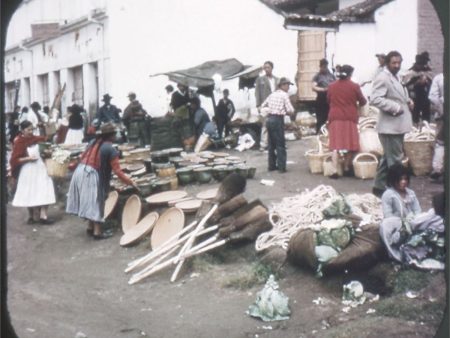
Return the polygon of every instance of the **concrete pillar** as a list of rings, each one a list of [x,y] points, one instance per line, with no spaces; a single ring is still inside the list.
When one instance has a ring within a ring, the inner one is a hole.
[[[36,101],[40,103],[42,106],[42,100],[43,96],[42,91],[42,84],[38,75],[33,75],[31,78],[31,100],[32,102]]]
[[[94,64],[89,63],[83,65],[82,69],[83,73],[83,97],[84,107],[88,115],[90,122],[94,118],[97,108],[98,94],[97,96],[96,71]]]
[[[107,93],[108,88],[106,85],[106,73],[105,66],[106,68],[106,63],[104,59],[100,59],[99,61],[98,59],[98,89],[99,93],[98,97],[97,102],[101,107],[102,103],[100,100],[103,96],[103,95]]]
[[[23,106],[21,107],[28,106],[29,108],[30,102],[30,79],[28,78],[21,78],[20,91],[20,98],[19,105]]]
[[[51,71],[48,75],[48,87],[49,85],[48,91],[49,95],[50,109],[53,104],[55,98],[58,92],[59,86],[57,74],[55,71]]]
[[[67,68],[65,68],[60,70],[60,80],[61,86],[62,86],[66,85],[64,93],[62,97],[61,104],[63,115],[66,111],[66,107],[71,105],[73,104],[74,90],[74,83],[73,74],[71,70]]]

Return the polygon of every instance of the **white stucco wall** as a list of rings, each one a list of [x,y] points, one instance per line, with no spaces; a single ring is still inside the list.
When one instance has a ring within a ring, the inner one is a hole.
[[[62,25],[65,20],[69,21],[87,14],[88,11],[97,8],[101,8],[105,7],[108,0],[86,0],[78,1],[56,0],[32,0],[27,2],[23,2],[18,8],[12,17],[7,27],[6,48],[12,45],[18,44],[22,40],[31,36],[30,23],[53,22],[58,22]]]
[[[410,67],[414,61],[417,51],[418,31],[417,0],[397,0],[380,7],[375,13],[375,23],[355,24],[341,24],[338,31],[327,33],[327,58],[331,61],[334,55],[334,65],[347,63],[351,65],[355,68],[354,77],[358,82],[369,81],[378,64],[375,54],[380,53],[386,54],[390,51],[395,50],[399,51],[403,57],[402,72]],[[370,94],[370,84],[363,87],[365,94]]]
[[[245,1],[239,0],[168,0],[164,1],[152,0],[145,1],[137,0],[129,0],[125,2],[112,2],[109,12],[111,27],[111,93],[115,98],[115,103],[123,107],[127,102],[126,93],[131,90],[137,92],[138,98],[152,115],[157,116],[165,113],[162,109],[165,95],[164,87],[168,82],[165,76],[150,78],[151,74],[191,67],[210,60],[220,60],[234,57],[246,64],[258,65],[269,59],[275,63],[274,74],[278,76],[287,76],[293,79],[297,65],[297,34],[293,31],[288,31],[283,28],[283,18],[256,0]],[[230,89],[232,99],[236,95],[237,85]]]

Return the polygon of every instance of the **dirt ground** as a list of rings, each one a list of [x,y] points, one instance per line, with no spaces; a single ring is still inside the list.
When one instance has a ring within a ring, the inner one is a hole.
[[[102,241],[94,241],[86,235],[84,221],[65,214],[60,204],[50,208],[50,216],[58,220],[54,225],[26,225],[27,211],[7,205],[8,289],[8,306],[14,327],[19,337],[26,338],[43,337],[135,338],[139,337],[170,338],[179,337],[208,338],[277,337],[433,337],[440,323],[445,302],[446,286],[443,273],[434,273],[403,269],[399,271],[389,260],[357,275],[338,275],[317,279],[311,271],[299,269],[287,264],[278,273],[280,288],[290,299],[291,318],[286,321],[266,323],[248,316],[245,312],[264,283],[260,280],[252,282],[250,277],[261,258],[252,245],[225,248],[193,260],[176,283],[168,282],[173,270],[166,270],[136,285],[127,285],[129,276],[123,273],[127,263],[149,251],[148,239],[129,249],[118,246],[122,231],[117,228],[113,237]],[[284,197],[321,184],[331,185],[342,193],[370,193],[372,182],[351,178],[332,179],[308,173],[306,160],[303,155],[309,145],[308,139],[288,143],[288,173],[267,173],[267,154],[255,150],[236,154],[258,168],[255,179],[248,180],[245,195],[249,201],[259,197],[268,206]],[[380,293],[380,300],[375,303],[367,303],[347,313],[343,312],[341,301],[343,283],[356,278],[360,279],[370,292]],[[443,184],[430,183],[429,179],[412,177],[411,187],[418,193],[423,210],[431,206],[431,196],[443,188]],[[191,185],[185,189],[191,194],[218,184],[205,186]],[[390,289],[384,281],[381,286],[376,283],[388,275],[393,276]],[[259,184],[262,178],[275,180],[275,185],[270,187]],[[417,291],[417,297],[412,299],[405,296],[407,290]],[[324,303],[318,306],[312,301],[322,296]],[[375,309],[375,313],[365,313],[370,309]]]

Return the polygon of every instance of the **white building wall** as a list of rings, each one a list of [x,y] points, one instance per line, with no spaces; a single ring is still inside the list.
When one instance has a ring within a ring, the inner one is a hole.
[[[114,96],[113,103],[123,108],[128,102],[127,95],[128,91],[135,91],[146,109],[154,116],[164,115],[165,93],[164,88],[168,82],[165,76],[150,78],[150,74],[192,67],[210,60],[219,60],[234,57],[246,64],[260,65],[268,59],[275,63],[274,74],[278,76],[288,76],[293,80],[296,72],[297,60],[297,34],[293,31],[288,31],[283,28],[283,18],[256,0],[247,1],[235,0],[168,0],[164,1],[152,0],[145,1],[129,0],[124,2],[112,2],[109,13],[111,28],[111,85],[110,94]],[[237,94],[237,86],[230,89],[232,100]]]
[[[91,10],[97,8],[104,8],[109,0],[83,0],[79,1],[59,0],[30,0],[21,4],[12,17],[7,27],[6,48],[20,43],[24,39],[31,37],[31,29],[30,24],[35,23],[56,22],[63,24],[68,21],[78,18],[87,14]]]
[[[418,29],[417,0],[397,0],[380,7],[375,13],[375,23],[344,23],[340,25],[338,31],[327,33],[327,58],[334,61],[334,65],[341,64],[351,64],[355,69],[353,79],[360,83],[371,80],[378,64],[375,54],[380,53],[386,54],[390,51],[395,50],[399,51],[403,57],[402,72],[411,67],[417,54],[418,34]],[[370,84],[363,86],[363,91],[366,95],[370,94],[371,88]]]

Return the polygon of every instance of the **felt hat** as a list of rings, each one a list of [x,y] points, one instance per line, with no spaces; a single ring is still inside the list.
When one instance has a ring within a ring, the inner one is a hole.
[[[279,86],[281,86],[285,84],[288,84],[293,85],[293,84],[288,78],[284,77],[282,77],[279,82]]]
[[[40,104],[39,103],[35,101],[36,102],[34,102],[29,106],[32,108],[36,108],[34,109],[40,110],[41,108]]]
[[[102,135],[116,133],[117,129],[115,125],[113,123],[109,122],[108,122],[101,125],[99,130],[97,131],[96,132],[97,135]]]
[[[132,96],[136,97],[136,93],[131,91],[130,91],[127,96],[127,97],[131,97]]]
[[[102,101],[104,101],[112,99],[113,97],[108,94],[104,94],[103,97]]]

